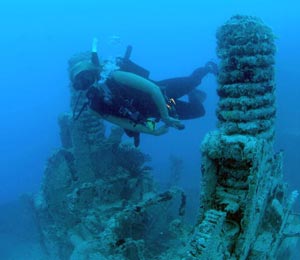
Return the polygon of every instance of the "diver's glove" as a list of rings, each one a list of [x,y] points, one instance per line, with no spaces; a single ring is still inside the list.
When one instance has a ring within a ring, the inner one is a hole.
[[[206,69],[208,73],[211,73],[215,75],[216,77],[218,74],[218,65],[214,62],[210,61],[206,63],[205,66]]]

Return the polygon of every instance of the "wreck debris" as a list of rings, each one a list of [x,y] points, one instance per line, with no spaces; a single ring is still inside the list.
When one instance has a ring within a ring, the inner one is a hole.
[[[170,205],[176,204],[178,216],[182,217],[185,211],[185,196],[182,191],[174,189],[159,193],[155,188],[152,177],[148,174],[152,168],[146,165],[151,158],[132,145],[122,141],[123,129],[112,127],[109,135],[102,120],[88,110],[82,110],[85,100],[84,96],[71,90],[71,109],[77,116],[80,110],[80,117],[65,113],[59,117],[60,133],[62,147],[55,152],[49,159],[45,171],[41,189],[35,196],[32,203],[39,226],[44,247],[51,259],[113,259],[148,259],[157,255],[168,247],[168,239],[173,231],[169,231],[169,224],[176,216],[172,218],[161,218],[157,212],[164,212],[167,216]],[[70,62],[89,58],[89,54],[85,53],[72,58]],[[161,237],[165,237],[166,244],[158,242]]]
[[[298,226],[292,213],[292,205],[297,196],[295,191],[289,199],[287,189],[282,179],[282,153],[274,154],[273,147],[275,130],[274,126],[276,110],[275,101],[274,57],[275,51],[274,36],[271,30],[258,19],[250,16],[234,16],[223,26],[217,32],[218,47],[217,52],[221,60],[218,82],[218,93],[220,97],[217,112],[219,130],[208,134],[202,144],[203,159],[202,164],[203,184],[202,188],[200,216],[190,243],[189,256],[193,259],[276,259],[281,256],[288,260],[287,251],[292,244],[282,243],[288,229]]]

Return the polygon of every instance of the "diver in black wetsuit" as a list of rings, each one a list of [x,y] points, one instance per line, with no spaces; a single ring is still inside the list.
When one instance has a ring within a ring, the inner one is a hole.
[[[181,120],[184,120],[198,118],[204,116],[205,111],[203,103],[207,95],[202,91],[195,88],[200,85],[203,78],[210,73],[217,75],[218,71],[216,63],[209,62],[204,67],[197,68],[190,76],[173,78],[160,81],[156,81],[149,79],[149,73],[142,73],[142,76],[153,82],[158,86],[159,86],[165,98],[167,107],[169,108],[169,114]],[[148,97],[125,88],[123,91],[129,91],[123,96],[130,96],[137,111],[138,111],[146,117],[159,117],[155,106],[152,105],[152,101],[148,99]],[[119,70],[125,71],[129,71],[133,63],[129,60],[123,60]],[[116,88],[121,92],[115,85],[108,80],[107,84],[112,86],[112,89]],[[188,101],[178,100],[187,94]],[[138,99],[134,98],[138,96]],[[135,68],[137,65],[134,65]]]
[[[134,138],[135,146],[139,146],[139,132],[150,134],[159,135],[166,133],[169,126],[182,130],[185,126],[181,124],[180,120],[196,118],[204,115],[205,111],[202,104],[204,92],[194,89],[200,84],[203,77],[209,73],[217,74],[217,67],[215,63],[209,62],[202,68],[197,69],[188,77],[175,78],[156,82],[149,79],[149,72],[130,60],[131,47],[128,48],[124,58],[120,58],[118,61],[119,70],[113,71],[103,84],[99,84],[101,66],[98,59],[97,52],[97,45],[94,41],[93,45],[91,61],[79,61],[70,68],[70,77],[74,89],[79,90],[87,90],[86,94],[89,100],[88,104],[91,109],[105,119],[124,128],[127,135]],[[188,102],[177,100],[184,95],[188,95]],[[158,128],[155,127],[156,123],[161,120],[166,124]]]

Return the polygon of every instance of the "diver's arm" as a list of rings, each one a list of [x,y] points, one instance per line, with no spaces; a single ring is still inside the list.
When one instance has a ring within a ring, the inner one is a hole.
[[[140,90],[149,94],[152,100],[153,100],[157,107],[159,111],[160,115],[162,119],[166,124],[177,128],[182,129],[182,125],[179,120],[176,119],[169,116],[164,97],[163,96],[160,89],[157,85],[150,81],[145,79],[144,78],[132,73],[128,72],[119,71],[115,71],[112,75],[113,79],[118,82],[132,88]]]
[[[91,55],[92,55],[91,59],[92,63],[96,66],[99,66],[100,64],[98,54],[97,55],[98,39],[96,38],[94,38],[92,44],[92,51]]]
[[[168,132],[168,126],[164,125],[156,129],[150,128],[145,125],[139,124],[135,124],[130,120],[126,118],[122,118],[110,115],[103,115],[99,114],[96,110],[90,109],[91,113],[99,117],[100,116],[101,118],[121,127],[122,128],[130,130],[135,132],[139,132],[147,134],[149,134],[157,136],[162,135]]]
[[[157,136],[162,135],[168,132],[168,127],[165,125],[164,125],[159,128],[154,130],[147,127],[147,126],[139,124],[133,124],[130,120],[125,118],[121,118],[109,115],[106,115],[102,118],[108,121],[121,127],[122,128],[127,129],[132,131],[137,132],[154,135]]]

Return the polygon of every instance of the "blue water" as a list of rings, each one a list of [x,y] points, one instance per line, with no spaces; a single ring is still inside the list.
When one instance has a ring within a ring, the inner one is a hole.
[[[123,54],[128,43],[133,46],[132,59],[151,71],[151,78],[157,80],[175,76],[188,75],[192,70],[210,60],[217,60],[215,52],[216,44],[215,31],[234,14],[242,14],[259,16],[273,29],[277,38],[276,43],[278,47],[276,68],[278,113],[277,122],[277,140],[276,149],[285,149],[285,170],[286,178],[292,189],[300,189],[300,157],[299,153],[300,137],[300,92],[299,88],[300,76],[300,4],[295,0],[278,1],[270,0],[213,0],[207,1],[195,0],[183,1],[159,0],[145,1],[105,0],[65,1],[2,0],[0,4],[0,93],[0,205],[16,199],[22,194],[38,191],[47,157],[60,145],[57,117],[62,112],[69,111],[69,100],[67,60],[74,53],[90,49],[92,38],[99,37],[99,53],[101,57]],[[142,136],[141,149],[152,156],[156,178],[167,178],[165,174],[169,166],[168,161],[170,154],[183,158],[186,170],[183,182],[188,186],[197,186],[200,176],[200,160],[199,149],[201,141],[207,131],[214,129],[216,121],[215,112],[217,99],[215,79],[209,75],[203,81],[201,87],[208,95],[205,105],[207,113],[205,117],[187,123],[184,131],[171,130],[167,135],[162,137]],[[120,37],[120,43],[114,44],[110,42],[114,35]]]

